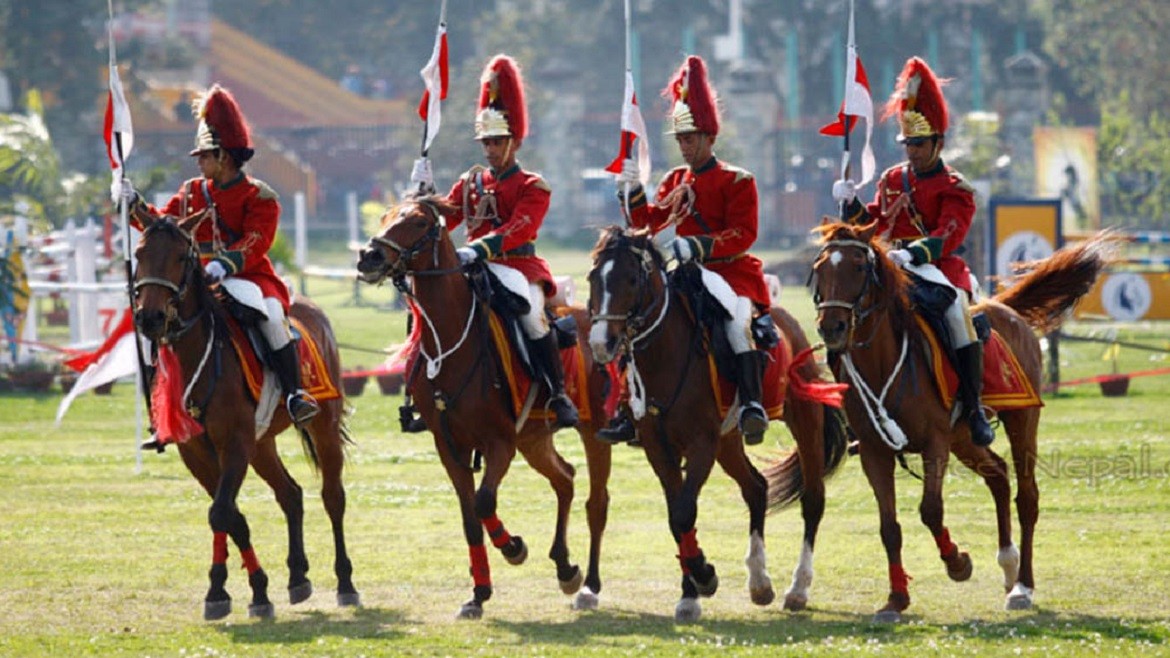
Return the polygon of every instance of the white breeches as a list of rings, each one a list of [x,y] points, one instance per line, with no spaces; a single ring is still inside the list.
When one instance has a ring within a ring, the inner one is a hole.
[[[530,283],[520,271],[504,265],[489,262],[487,266],[498,279],[511,291],[528,299],[530,303],[530,309],[528,313],[520,317],[520,321],[529,339],[536,340],[540,339],[547,335],[550,329],[548,325],[544,310],[546,300],[543,287],[540,283]]]
[[[738,296],[724,278],[704,267],[700,266],[703,284],[712,295],[727,311],[732,316],[725,325],[729,342],[735,354],[742,354],[754,349],[750,328],[752,317],[752,301],[746,297]]]
[[[235,300],[264,314],[265,318],[258,326],[273,351],[279,350],[290,342],[291,336],[286,319],[284,310],[279,300],[272,297],[264,297],[258,285],[251,281],[235,277],[227,277],[221,284]]]
[[[946,311],[944,315],[944,322],[948,330],[953,347],[957,350],[971,344],[978,339],[971,318],[969,308],[970,299],[967,292],[954,286],[934,264],[924,264],[922,265],[906,265],[905,269],[930,282],[947,286],[956,292],[955,300]]]

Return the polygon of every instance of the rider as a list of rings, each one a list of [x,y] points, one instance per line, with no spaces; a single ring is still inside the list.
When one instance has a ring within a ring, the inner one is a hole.
[[[318,414],[319,408],[313,397],[300,388],[300,371],[296,346],[292,339],[287,319],[290,302],[288,287],[276,274],[267,253],[274,241],[279,223],[280,207],[276,194],[267,184],[244,173],[241,169],[254,153],[249,127],[236,101],[228,90],[215,84],[195,104],[195,114],[199,122],[192,156],[196,157],[201,176],[185,181],[176,194],[160,209],[146,204],[136,192],[130,189],[132,222],[140,229],[152,219],[164,215],[185,217],[210,208],[208,215],[196,227],[193,236],[198,246],[206,277],[212,283],[231,278],[235,287],[242,280],[257,286],[256,297],[263,297],[257,310],[266,316],[258,326],[271,351],[271,366],[279,381],[290,417],[300,426]]]
[[[741,407],[737,424],[747,444],[760,444],[769,422],[761,401],[762,377],[765,354],[753,348],[752,321],[758,314],[769,319],[770,293],[764,280],[761,261],[747,252],[757,238],[758,198],[756,183],[750,172],[717,159],[713,151],[720,125],[715,93],[708,83],[706,65],[699,56],[691,56],[686,59],[662,94],[673,103],[668,134],[673,134],[686,165],[671,170],[660,182],[654,202],[650,204],[639,181],[638,161],[626,158],[617,181],[619,198],[628,184],[630,217],[633,227],[647,227],[655,233],[672,226],[676,235],[666,247],[680,264],[694,261],[700,264],[703,284],[730,314],[726,332],[735,356],[738,393]],[[603,434],[607,439],[623,438],[620,430],[611,429]]]
[[[550,407],[555,415],[557,428],[576,426],[578,419],[577,409],[564,391],[563,370],[555,335],[551,332],[545,309],[546,301],[557,292],[547,261],[536,255],[535,243],[550,204],[551,188],[540,175],[523,170],[515,157],[528,131],[523,83],[518,64],[510,56],[500,54],[488,61],[481,76],[481,89],[474,125],[476,139],[480,142],[488,167],[474,165],[455,182],[446,198],[459,209],[446,220],[452,229],[466,220],[469,243],[456,251],[463,265],[485,260],[490,271],[512,292],[528,300],[530,309],[519,319],[529,340],[531,355],[550,392]],[[434,189],[429,159],[416,160],[411,181],[427,191]]]
[[[970,269],[958,253],[973,221],[975,210],[974,190],[963,176],[941,160],[948,120],[946,102],[935,74],[920,57],[908,59],[897,81],[896,89],[885,109],[885,117],[896,116],[901,128],[897,140],[904,145],[908,160],[886,170],[878,181],[874,201],[864,206],[856,199],[855,183],[850,180],[838,180],[833,187],[833,199],[849,204],[845,213],[854,224],[877,220],[878,232],[895,246],[887,255],[896,265],[909,269],[917,279],[950,288],[958,294],[945,312],[945,325],[956,354],[960,397],[975,445],[989,446],[996,437],[983,413],[980,401],[983,371],[983,347],[976,334],[969,309],[972,293]]]

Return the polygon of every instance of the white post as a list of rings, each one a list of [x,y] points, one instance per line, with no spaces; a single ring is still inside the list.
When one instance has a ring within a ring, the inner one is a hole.
[[[96,227],[91,219],[87,218],[80,230],[75,233],[73,248],[77,271],[71,282],[86,284],[96,283]],[[99,325],[98,300],[97,293],[90,291],[76,293],[78,312],[80,342],[87,344],[100,343],[103,337]]]
[[[297,267],[303,270],[307,263],[307,235],[306,200],[304,192],[297,192],[294,196],[294,225],[295,247],[294,260]]]
[[[359,210],[357,196],[357,192],[349,191],[346,196],[347,219],[349,248],[352,250],[358,243],[359,239]]]
[[[75,221],[71,218],[66,221],[63,231],[66,243],[75,252],[65,259],[66,269],[65,281],[76,282],[79,276],[79,265],[75,256],[78,230]],[[81,295],[80,291],[75,290],[67,293],[68,315],[68,321],[70,336],[70,344],[76,345],[82,342],[80,323],[80,301]]]

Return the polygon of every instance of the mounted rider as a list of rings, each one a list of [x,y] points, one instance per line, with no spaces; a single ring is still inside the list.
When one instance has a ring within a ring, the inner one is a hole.
[[[846,215],[851,223],[866,223],[876,220],[878,234],[895,247],[887,253],[891,261],[909,271],[918,285],[938,285],[955,292],[953,301],[946,307],[943,323],[956,356],[956,369],[960,381],[959,396],[975,445],[989,446],[996,437],[982,410],[983,346],[977,335],[969,309],[972,298],[971,273],[959,253],[973,221],[976,207],[974,189],[959,172],[945,164],[941,156],[948,124],[948,108],[938,79],[924,60],[914,57],[908,59],[897,81],[895,91],[886,105],[884,117],[896,116],[901,128],[897,140],[904,145],[908,160],[886,170],[877,183],[874,201],[864,206],[857,200],[854,181],[840,180],[833,185],[833,198],[847,203]]]
[[[268,253],[275,239],[279,224],[280,206],[276,193],[265,183],[246,174],[241,168],[255,154],[247,121],[230,91],[215,84],[194,105],[198,125],[194,148],[189,154],[196,158],[202,176],[185,181],[174,196],[161,209],[146,203],[131,189],[130,219],[139,230],[155,219],[165,215],[183,218],[206,210],[207,214],[193,232],[207,280],[225,287],[235,299],[254,309],[263,317],[258,326],[270,350],[269,364],[279,381],[290,417],[298,426],[308,422],[320,411],[317,402],[301,386],[297,351],[287,320],[290,297],[288,287],[276,274]]]
[[[630,223],[637,228],[648,228],[655,234],[673,226],[676,235],[666,247],[680,265],[694,261],[700,268],[704,287],[727,311],[726,333],[735,357],[736,382],[740,403],[739,428],[747,444],[759,444],[768,426],[768,416],[760,401],[765,354],[754,348],[752,325],[756,316],[769,323],[770,293],[764,280],[761,260],[747,252],[758,237],[758,191],[752,173],[718,159],[712,151],[721,125],[715,92],[708,82],[705,62],[698,56],[687,57],[662,94],[673,103],[667,135],[674,135],[685,164],[672,170],[661,180],[653,203],[649,203],[640,182],[637,160],[626,159],[618,179],[619,197],[629,184]]]
[[[509,56],[500,54],[492,58],[484,68],[474,125],[476,140],[480,141],[488,166],[474,165],[454,183],[446,199],[459,209],[446,220],[451,230],[465,221],[467,225],[468,244],[457,251],[461,264],[485,261],[488,268],[509,291],[529,301],[529,310],[519,318],[529,342],[529,354],[550,392],[550,409],[555,413],[557,428],[576,426],[578,419],[577,409],[564,391],[563,369],[557,344],[546,314],[546,301],[555,295],[557,288],[547,262],[536,254],[536,241],[550,204],[551,188],[540,175],[523,169],[515,157],[527,133],[527,117],[523,81],[518,64]],[[425,189],[435,189],[428,159],[416,161],[411,181]]]

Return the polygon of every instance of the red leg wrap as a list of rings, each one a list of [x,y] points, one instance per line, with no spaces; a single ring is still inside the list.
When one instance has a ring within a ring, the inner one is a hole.
[[[213,564],[226,564],[228,554],[227,543],[227,532],[213,532]]]
[[[888,566],[891,591],[902,594],[908,595],[908,583],[911,578],[905,571],[901,564],[891,564]]]
[[[950,537],[948,529],[945,526],[942,531],[938,536],[934,537],[936,544],[939,549],[941,558],[946,559],[954,554],[958,549],[957,545],[953,543]]]
[[[507,545],[511,540],[511,536],[506,530],[496,514],[491,516],[482,522],[489,535],[493,545],[497,548],[501,548]]]
[[[470,569],[474,584],[477,586],[491,586],[490,569],[486,550],[486,546],[480,545],[469,546]]]
[[[249,548],[241,550],[241,557],[243,561],[242,565],[247,571],[249,575],[254,573],[261,568],[257,558],[253,547],[249,547]]]

